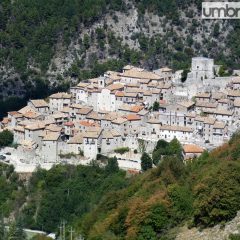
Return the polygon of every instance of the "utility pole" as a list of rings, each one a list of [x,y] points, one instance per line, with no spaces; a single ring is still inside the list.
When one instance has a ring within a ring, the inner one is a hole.
[[[65,240],[65,231],[66,221],[64,219],[62,223],[63,225],[63,239],[61,240]]]
[[[64,240],[62,238],[62,222],[59,227],[60,231],[60,240]]]
[[[70,240],[73,240],[73,234],[75,231],[74,232],[72,226],[70,230],[69,229],[70,235]]]

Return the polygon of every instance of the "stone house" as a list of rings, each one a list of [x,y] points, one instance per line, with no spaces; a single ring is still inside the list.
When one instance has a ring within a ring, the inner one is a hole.
[[[136,93],[124,92],[123,101],[125,104],[129,104],[134,105],[137,103],[139,98],[138,93]]]
[[[73,122],[69,121],[70,122],[65,122],[64,125],[64,134],[69,137],[74,135],[74,131],[75,125]]]
[[[43,132],[45,128],[45,124],[44,124],[41,122],[37,122],[30,124],[26,126],[25,125],[24,134],[24,139],[28,141],[34,141],[39,147],[41,144],[42,139],[41,137]]]
[[[227,110],[231,110],[233,107],[233,103],[230,99],[224,98],[226,99],[219,99],[218,102],[218,108],[220,109]]]
[[[125,116],[123,116],[127,119],[126,128],[126,132],[127,136],[129,134],[135,134],[139,132],[139,128],[142,122],[141,117],[136,114],[129,114]]]
[[[167,67],[164,67],[157,70],[154,70],[154,73],[160,76],[163,80],[165,82],[171,81],[173,77],[173,70]]]
[[[185,162],[192,159],[200,156],[204,151],[205,150],[201,147],[194,144],[187,144],[183,146],[183,152],[184,160]]]
[[[229,125],[233,124],[234,119],[233,116],[233,111],[224,110],[220,109],[216,109],[214,112],[214,115],[218,121],[220,121],[224,122]]]
[[[227,98],[228,98],[233,101],[236,99],[240,99],[240,90],[239,89],[237,90],[228,90],[227,93]]]
[[[233,104],[234,108],[234,114],[238,116],[240,115],[240,99],[235,99]]]
[[[195,105],[195,109],[196,113],[200,114],[202,113],[206,113],[207,115],[210,111],[210,113],[215,111],[218,106],[218,103],[217,102],[211,103],[212,102],[208,103],[210,102],[197,101]]]
[[[80,82],[77,86],[73,87],[70,88],[70,92],[75,100],[75,103],[80,104],[84,104],[82,103],[87,104],[88,102],[88,93],[87,88],[90,84],[91,83]]]
[[[238,90],[240,89],[240,77],[234,77],[232,80],[233,89]]]
[[[195,103],[191,101],[180,101],[182,102],[178,102],[175,104],[169,104],[166,109],[167,111],[172,112],[178,112],[185,113],[190,112],[194,110]]]
[[[47,113],[49,111],[49,107],[47,102],[45,100],[41,99],[36,99],[38,100],[29,100],[27,105],[32,108],[36,111],[41,113],[44,114],[42,113]]]
[[[127,84],[136,83],[141,83],[142,85],[145,80],[148,84],[151,81],[161,81],[162,79],[160,76],[152,72],[149,72],[142,69],[132,68],[132,69],[124,71],[122,74],[119,74],[121,78],[121,82]]]
[[[120,117],[119,118],[112,120],[111,125],[112,125],[112,129],[114,129],[119,132],[123,135],[127,133],[127,124],[128,120],[126,118]]]
[[[51,111],[60,111],[65,107],[69,107],[71,103],[71,94],[66,93],[62,92],[58,92],[60,93],[53,94],[49,96],[49,107]]]
[[[47,119],[50,120],[54,121],[55,124],[59,126],[63,125],[64,123],[68,121],[68,116],[66,114],[59,112],[57,112],[53,114],[48,116]]]
[[[8,126],[12,128],[13,128],[18,125],[18,122],[23,120],[24,118],[24,116],[20,113],[16,111],[10,111],[12,112],[8,112],[8,114],[7,118],[9,119],[9,123]]]
[[[122,146],[122,139],[121,135],[118,131],[114,130],[103,130],[102,135],[101,147],[102,151],[100,151],[104,154],[106,154],[112,152],[113,150]]]
[[[211,93],[199,93],[195,95],[195,100],[198,102],[210,102],[211,97]]]
[[[67,147],[68,153],[73,153],[77,155],[79,155],[83,149],[83,133],[79,133],[75,135],[76,136],[71,137],[67,143]]]
[[[116,98],[115,93],[112,92],[108,89],[102,89],[101,92],[98,93],[97,98],[97,111],[115,111],[116,109]]]
[[[84,107],[80,109],[79,109],[76,114],[76,121],[85,120],[87,115],[91,113],[93,110],[92,108],[88,107]]]
[[[59,132],[52,132],[50,133],[49,133],[44,136],[43,137],[42,141],[41,154],[45,162],[51,162],[55,163],[59,161],[59,153],[61,153],[61,149],[60,144],[61,140],[61,136]]]
[[[214,126],[213,127],[214,131],[213,132],[212,144],[213,143],[217,146],[226,142],[229,140],[228,129],[226,123],[222,122],[215,122]]]
[[[24,127],[20,126],[16,126],[15,128],[14,126],[14,132],[13,130],[14,138],[13,142],[19,144],[25,139],[25,132]]]
[[[116,110],[118,110],[121,105],[123,105],[124,92],[122,91],[117,91],[115,92],[116,102]]]
[[[160,84],[156,87],[161,90],[160,96],[160,100],[165,100],[169,101],[172,97],[172,84],[170,83],[158,83]]]
[[[97,155],[97,154],[101,153],[101,143],[102,139],[101,138],[101,134],[102,130],[98,131],[88,131],[83,134],[83,146],[84,156],[90,159],[96,159]]]
[[[188,75],[188,79],[186,80],[191,79],[193,82],[197,82],[202,81],[205,79],[213,79],[214,77],[214,60],[212,59],[207,58],[203,57],[195,57],[193,58],[192,59],[191,71]]]
[[[193,129],[188,127],[164,125],[163,125],[159,127],[160,132],[160,139],[163,139],[167,141],[171,141],[172,139],[176,138],[181,142],[183,143],[186,142],[190,143],[192,141],[193,137]]]

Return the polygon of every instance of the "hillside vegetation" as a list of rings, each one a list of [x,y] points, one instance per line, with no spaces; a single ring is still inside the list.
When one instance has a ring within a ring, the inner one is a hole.
[[[201,157],[186,165],[174,156],[166,157],[157,168],[136,177],[127,188],[104,196],[100,204],[92,211],[82,218],[78,226],[86,235],[88,239],[140,239],[144,240],[165,239],[174,239],[177,232],[177,227],[187,223],[189,227],[196,226],[201,228],[210,227],[220,223],[223,224],[234,217],[240,208],[240,192],[239,188],[240,180],[239,174],[240,168],[240,153],[239,149],[240,139],[240,135],[237,133],[229,143],[217,149],[210,153],[204,152]]]
[[[5,217],[10,216],[21,217],[21,222],[24,227],[36,229],[42,229],[48,232],[56,232],[61,221],[66,220],[68,227],[73,226],[77,234],[84,235],[88,240],[127,239],[149,240],[160,239],[173,239],[178,232],[178,228],[184,225],[193,226],[201,228],[212,227],[217,224],[223,224],[235,217],[240,208],[240,178],[239,174],[240,168],[240,134],[235,134],[228,143],[210,153],[204,152],[202,156],[185,165],[179,154],[179,146],[175,140],[167,147],[166,156],[159,161],[157,168],[150,169],[137,176],[126,176],[125,172],[119,170],[115,159],[109,159],[106,168],[101,168],[94,164],[88,167],[78,166],[58,165],[48,171],[39,169],[31,178],[27,185],[23,185],[9,167],[2,167],[1,176],[2,186],[0,206]],[[164,151],[163,141],[160,141],[154,155],[155,162],[160,153]]]

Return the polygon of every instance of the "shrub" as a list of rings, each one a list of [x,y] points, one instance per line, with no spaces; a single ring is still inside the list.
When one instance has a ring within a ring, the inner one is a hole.
[[[13,140],[13,133],[8,130],[5,130],[1,132],[0,135],[0,147],[10,146],[8,145],[12,144]]]
[[[68,159],[75,158],[78,156],[76,154],[72,153],[69,153],[65,154],[59,154],[59,157],[63,159],[63,158]]]
[[[118,148],[113,151],[116,153],[118,153],[122,155],[123,154],[127,152],[129,152],[130,149],[127,147],[121,147],[123,148]]]

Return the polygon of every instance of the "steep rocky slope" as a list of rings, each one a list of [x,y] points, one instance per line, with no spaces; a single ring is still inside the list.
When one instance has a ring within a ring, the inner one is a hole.
[[[39,3],[35,0],[30,3],[25,0],[11,2],[4,0],[0,5],[0,15],[4,21],[0,26],[0,40],[1,44],[0,55],[1,64],[0,73],[0,96],[5,98],[12,95],[23,96],[35,87],[38,82],[42,82],[55,88],[59,85],[68,82],[75,82],[88,77],[93,77],[103,73],[107,69],[119,70],[125,64],[131,63],[150,69],[157,68],[164,65],[168,65],[176,69],[189,67],[191,56],[202,55],[215,58],[220,62],[229,63],[233,67],[237,67],[239,63],[238,59],[229,58],[237,48],[236,41],[232,32],[236,27],[234,22],[226,21],[216,21],[202,20],[200,14],[199,1],[188,0],[179,2],[174,0],[142,1],[125,0],[103,1],[84,1],[82,5],[72,1],[63,2],[52,0]]]

